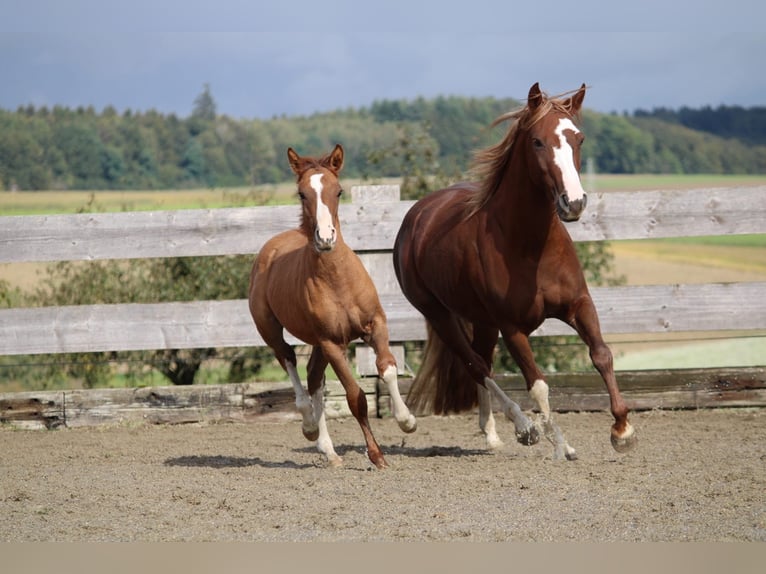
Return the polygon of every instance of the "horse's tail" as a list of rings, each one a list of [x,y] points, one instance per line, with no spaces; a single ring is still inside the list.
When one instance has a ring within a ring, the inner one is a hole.
[[[458,413],[474,408],[478,403],[477,384],[470,376],[463,362],[451,351],[434,330],[429,322],[427,322],[427,338],[421,365],[408,393],[406,403],[415,414],[441,414]],[[470,332],[471,326],[465,322],[466,329]]]

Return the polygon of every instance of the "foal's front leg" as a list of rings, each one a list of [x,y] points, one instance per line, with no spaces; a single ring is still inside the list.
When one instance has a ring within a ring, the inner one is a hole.
[[[346,393],[347,403],[352,414],[356,419],[360,426],[365,439],[368,457],[377,468],[381,469],[388,466],[381,450],[371,431],[368,418],[367,398],[355,379],[345,353],[345,349],[327,341],[321,345],[323,354],[329,362],[343,386]]]

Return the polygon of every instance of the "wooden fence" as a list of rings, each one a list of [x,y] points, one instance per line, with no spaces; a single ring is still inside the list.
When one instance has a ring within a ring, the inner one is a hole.
[[[0,262],[118,259],[253,254],[274,234],[295,226],[299,218],[297,205],[227,209],[0,217]],[[0,309],[0,355],[9,355],[186,348],[263,346],[248,313],[247,300],[232,300]],[[761,233],[766,232],[766,186],[593,193],[584,217],[566,226],[575,241],[589,241]],[[63,391],[56,393],[8,393],[0,396],[0,421],[41,420],[45,426],[87,424],[100,421],[98,405],[122,419],[191,420],[204,416],[239,419],[291,410],[290,386],[253,383],[209,388],[122,389],[107,391]],[[757,331],[766,328],[766,282],[600,287],[591,288],[605,334],[713,331]],[[378,288],[388,318],[391,342],[422,340],[425,336],[425,322],[403,297],[394,276],[390,251],[402,218],[413,202],[399,200],[399,186],[359,186],[351,189],[352,202],[341,205],[340,218],[345,240],[358,252]],[[677,373],[671,385],[666,374],[650,383],[646,373],[619,373],[619,379],[627,399],[637,408],[766,404],[766,371],[762,368]],[[577,382],[556,393],[561,375],[552,377],[552,401],[559,410],[604,408],[608,405],[601,381],[589,374],[566,377]],[[557,321],[546,321],[534,336],[573,334],[571,328]],[[364,381],[374,408],[384,415],[386,399],[374,381]],[[524,388],[516,376],[503,380],[510,393]]]

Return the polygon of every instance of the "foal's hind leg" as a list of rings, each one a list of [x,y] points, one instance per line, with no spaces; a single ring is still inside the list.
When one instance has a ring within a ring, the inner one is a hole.
[[[315,346],[312,350],[307,369],[308,373],[307,378],[309,394],[313,405],[313,413],[318,425],[318,432],[317,449],[324,454],[331,466],[342,466],[342,459],[335,451],[327,427],[324,409],[324,399],[325,369],[328,364],[320,348]]]
[[[576,452],[567,442],[561,430],[554,422],[552,418],[548,397],[549,388],[542,373],[535,362],[533,353],[527,335],[517,331],[502,333],[505,343],[510,353],[521,370],[526,382],[529,394],[536,402],[540,410],[542,423],[543,435],[554,445],[554,459],[560,460],[565,458],[569,460],[577,460]]]
[[[401,397],[398,384],[397,367],[396,361],[390,350],[387,329],[384,317],[378,316],[373,325],[372,333],[364,338],[365,342],[372,348],[376,355],[376,365],[379,378],[386,383],[392,405],[393,415],[401,430],[407,433],[413,433],[417,428],[417,419],[410,411]]]

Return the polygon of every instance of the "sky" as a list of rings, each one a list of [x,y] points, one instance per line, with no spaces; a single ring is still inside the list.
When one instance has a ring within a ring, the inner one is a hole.
[[[208,84],[219,113],[238,118],[271,118],[370,106],[374,101],[443,96],[514,98],[523,100],[534,82],[553,96],[588,85],[584,107],[606,113],[669,108],[733,105],[748,107],[766,105],[766,31],[766,2],[751,0],[704,2],[697,0],[568,0],[524,0],[437,0],[313,0],[129,0],[0,0],[0,108],[9,110],[28,105],[126,109],[190,115],[194,100]]]

